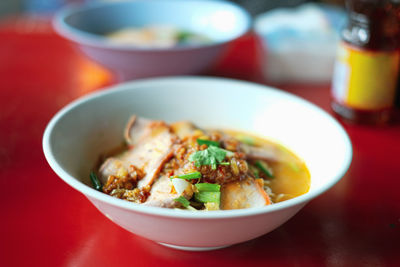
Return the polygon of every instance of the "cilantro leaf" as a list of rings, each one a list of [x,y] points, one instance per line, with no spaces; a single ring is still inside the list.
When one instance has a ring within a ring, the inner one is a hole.
[[[219,148],[215,146],[210,146],[206,149],[201,151],[197,151],[189,156],[189,161],[194,162],[195,166],[199,167],[203,165],[210,165],[214,171],[217,168],[217,164],[221,163],[225,159],[226,155],[229,155],[234,154],[230,151],[229,151]]]

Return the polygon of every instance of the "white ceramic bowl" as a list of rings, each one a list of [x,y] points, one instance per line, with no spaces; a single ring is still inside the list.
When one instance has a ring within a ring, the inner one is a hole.
[[[117,85],[106,90],[90,94],[75,101],[59,111],[49,123],[43,136],[43,147],[46,158],[53,170],[68,184],[83,194],[105,215],[114,222],[134,234],[165,244],[185,249],[199,250],[216,248],[246,241],[267,233],[281,225],[295,214],[309,201],[327,190],[340,180],[349,167],[352,156],[352,147],[346,132],[330,115],[314,105],[300,98],[279,90],[256,84],[228,79],[197,77],[170,77],[144,80]],[[290,200],[260,208],[237,210],[202,212],[194,212],[143,206],[111,197],[95,190],[90,186],[89,175],[100,154],[117,146],[123,141],[123,128],[131,114],[171,122],[179,120],[191,120],[201,127],[245,130],[278,141],[293,151],[305,161],[311,173],[311,187],[308,193]]]
[[[240,37],[250,29],[251,17],[244,9],[233,3],[226,1],[202,0],[137,0],[135,1],[101,1],[79,6],[69,6],[60,10],[54,17],[54,26],[57,33],[71,41],[88,57],[100,63],[116,73],[120,80],[156,76],[194,74],[201,72],[213,65],[230,42]],[[145,48],[132,45],[114,43],[102,35],[126,27],[140,27],[150,25],[171,25],[183,30],[207,36],[213,41],[207,44],[184,46],[178,46],[170,48]]]

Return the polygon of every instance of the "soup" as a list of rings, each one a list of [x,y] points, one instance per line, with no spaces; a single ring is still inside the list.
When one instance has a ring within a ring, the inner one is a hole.
[[[257,147],[261,147],[267,150],[274,150],[276,154],[276,160],[266,160],[273,171],[275,179],[266,179],[265,182],[271,190],[269,193],[273,203],[280,202],[307,193],[310,187],[310,174],[306,165],[301,159],[288,149],[281,145],[248,133],[226,130],[227,133],[241,141]]]
[[[246,133],[226,130],[206,130],[198,128],[194,124],[185,121],[168,124],[162,121],[154,121],[134,116],[128,122],[124,133],[126,144],[120,149],[104,156],[100,166],[97,171],[91,173],[91,179],[96,189],[115,197],[143,205],[194,210],[220,210],[251,208],[269,205],[301,195],[308,191],[310,186],[310,174],[304,162],[293,153],[280,145]]]
[[[183,30],[173,26],[165,25],[162,26],[158,25],[153,26],[137,27],[129,27],[111,32],[105,35],[108,39],[115,43],[138,46],[138,47],[157,48],[170,48],[175,46],[190,45],[197,45],[210,43],[212,41],[207,36],[189,31]]]

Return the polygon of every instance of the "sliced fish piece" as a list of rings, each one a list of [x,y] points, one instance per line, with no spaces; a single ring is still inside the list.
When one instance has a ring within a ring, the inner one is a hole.
[[[124,133],[124,137],[127,143],[131,145],[135,145],[142,139],[149,135],[151,130],[148,126],[153,122],[150,120],[133,115],[129,120],[125,128]]]
[[[145,205],[161,207],[170,208],[178,207],[179,203],[173,200],[179,197],[178,193],[176,193],[173,189],[173,185],[169,178],[166,176],[161,176],[160,178],[155,181],[151,188],[149,197],[147,199],[144,203]]]
[[[116,176],[120,173],[127,169],[130,166],[126,166],[126,163],[114,157],[111,157],[106,160],[101,166],[99,170],[99,178],[103,185],[107,182],[109,176],[112,175]]]
[[[281,155],[280,151],[278,150],[274,147],[258,147],[252,146],[245,144],[242,143],[240,146],[243,151],[246,155],[247,159],[253,160],[257,160],[257,159],[261,160],[270,161],[280,161],[282,156]]]
[[[196,128],[191,122],[185,121],[180,121],[172,124],[171,123],[171,128],[174,133],[181,139],[183,139],[186,137],[191,135]]]
[[[182,194],[178,194],[174,189],[172,181],[165,174],[156,180],[153,185],[150,191],[150,195],[144,203],[145,205],[161,207],[170,208],[180,207],[180,203],[173,200],[177,198],[181,195],[187,199],[191,198],[193,194],[193,190],[185,190]]]
[[[247,208],[260,207],[271,204],[270,198],[259,183],[254,179],[250,177],[244,180],[232,182],[221,187],[221,209],[227,210],[232,209],[242,209]]]
[[[140,189],[151,185],[156,177],[158,177],[159,173],[165,162],[169,160],[173,155],[173,145],[177,138],[170,130],[170,127],[164,123],[159,121],[153,121],[145,122],[138,118],[135,117],[136,123],[147,125],[145,126],[142,125],[129,133],[134,134],[131,137],[133,147],[122,154],[110,159],[106,160],[100,168],[100,176],[103,181],[108,179],[109,175],[117,176],[118,170],[122,167],[129,171],[131,165],[133,165],[144,172],[144,176],[138,183],[137,187]],[[140,137],[136,138],[135,133],[137,133]]]
[[[177,138],[170,132],[170,128],[165,123],[155,122],[148,125],[151,130],[149,133],[130,150],[122,156],[121,160],[128,162],[143,170],[145,175],[138,183],[137,187],[141,189],[152,184],[155,178],[158,177],[159,173],[165,162],[169,160],[173,155],[173,151],[172,147]]]

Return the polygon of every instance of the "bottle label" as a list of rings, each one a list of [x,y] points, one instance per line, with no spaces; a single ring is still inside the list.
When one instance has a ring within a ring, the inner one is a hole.
[[[367,110],[379,110],[393,107],[396,93],[396,86],[399,69],[399,65],[400,55],[398,51],[377,51],[365,50],[354,47],[342,42],[339,46],[333,77],[332,90],[332,97],[339,103],[354,109]]]

